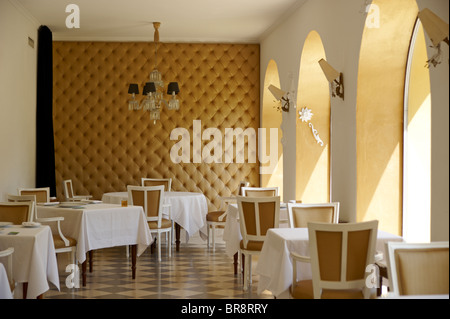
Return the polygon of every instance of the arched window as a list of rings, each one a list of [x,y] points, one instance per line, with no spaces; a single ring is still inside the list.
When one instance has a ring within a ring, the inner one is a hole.
[[[405,87],[405,103],[404,134],[403,201],[403,236],[407,241],[418,242],[428,242],[431,238],[431,97],[429,69],[424,65],[428,58],[424,31],[421,22],[417,20],[412,39],[408,58]]]
[[[322,58],[326,60],[325,51],[319,34],[315,31],[311,31],[305,41],[301,57],[298,86],[296,124],[296,199],[306,203],[317,202],[328,202],[330,198],[330,104],[330,93],[329,84],[318,62]],[[298,113],[303,111],[306,116],[301,119]],[[320,140],[316,139],[314,130]],[[308,113],[313,116],[308,117]]]
[[[277,109],[277,103],[273,95],[268,89],[269,85],[274,85],[275,87],[280,88],[280,82],[278,70],[276,62],[274,60],[270,60],[267,67],[264,82],[263,98],[262,119],[261,127],[266,129],[266,143],[264,151],[268,154],[275,151],[270,148],[270,137],[271,139],[270,129],[277,129],[277,153],[278,151],[277,159],[278,159],[277,163],[269,162],[265,164],[261,163],[262,167],[274,165],[273,169],[268,170],[272,172],[269,174],[261,174],[261,187],[278,187],[280,198],[283,199],[283,147],[281,142],[282,136],[281,124],[282,122],[282,111]]]

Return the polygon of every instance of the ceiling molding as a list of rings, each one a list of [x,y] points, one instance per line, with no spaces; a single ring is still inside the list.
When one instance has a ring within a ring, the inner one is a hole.
[[[9,0],[10,3],[26,18],[37,28],[42,25],[37,18],[36,18],[20,3],[16,0]]]

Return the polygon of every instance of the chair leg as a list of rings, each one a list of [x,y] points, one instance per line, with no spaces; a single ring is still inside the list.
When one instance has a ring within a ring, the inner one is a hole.
[[[246,291],[247,291],[248,287],[248,261],[244,264],[244,265],[243,286],[243,290]],[[246,255],[244,253],[242,257],[248,260],[248,259]]]
[[[162,233],[158,232],[158,244],[157,242],[158,248],[158,261],[161,261],[161,234]]]
[[[215,252],[215,225],[212,225],[212,240],[213,252]]]
[[[169,240],[168,243],[168,248],[169,252],[168,254],[170,258],[171,256],[171,240]],[[169,233],[169,239],[173,238],[172,237],[172,231],[167,232]]]
[[[248,282],[250,286],[252,283],[252,256],[253,255],[249,254],[247,259],[248,261]]]
[[[207,222],[207,248],[209,248],[210,238],[210,226]]]

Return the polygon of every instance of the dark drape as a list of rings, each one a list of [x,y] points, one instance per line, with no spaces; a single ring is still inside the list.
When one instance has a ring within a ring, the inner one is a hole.
[[[53,118],[52,110],[53,104],[53,81],[52,32],[47,26],[41,26],[38,30],[37,61],[37,96],[36,119],[36,187],[50,187],[51,192],[50,196],[56,196],[55,160],[54,151]]]

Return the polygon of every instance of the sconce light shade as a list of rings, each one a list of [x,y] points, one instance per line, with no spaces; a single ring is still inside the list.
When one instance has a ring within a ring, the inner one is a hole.
[[[326,60],[322,59],[318,61],[328,81],[331,83],[340,77],[340,73],[333,68]]]
[[[133,84],[133,83],[129,85],[128,93],[131,94],[139,94],[139,91],[138,84]]]
[[[285,112],[289,112],[290,102],[289,95],[288,97],[289,92],[285,92],[282,90],[272,85],[269,85],[268,90],[270,91],[277,101],[281,101],[281,110]]]
[[[276,100],[281,100],[282,98],[286,93],[280,89],[272,85],[271,84],[268,88],[271,93],[272,93]]]
[[[179,92],[179,87],[177,82],[170,82],[168,86],[168,89],[167,94],[172,95],[172,93],[178,94]]]
[[[156,87],[154,82],[147,82],[144,87],[143,90],[143,95],[149,95],[147,94],[152,93],[156,92]]]
[[[326,60],[322,59],[318,61],[327,79],[331,85],[331,89],[332,95],[333,97],[338,96],[343,99],[345,99],[344,98],[343,75],[332,67]]]
[[[425,30],[433,44],[434,47],[437,47],[440,42],[445,41],[448,45],[449,24],[444,21],[430,10],[426,8],[419,12],[418,16],[422,23]]]

